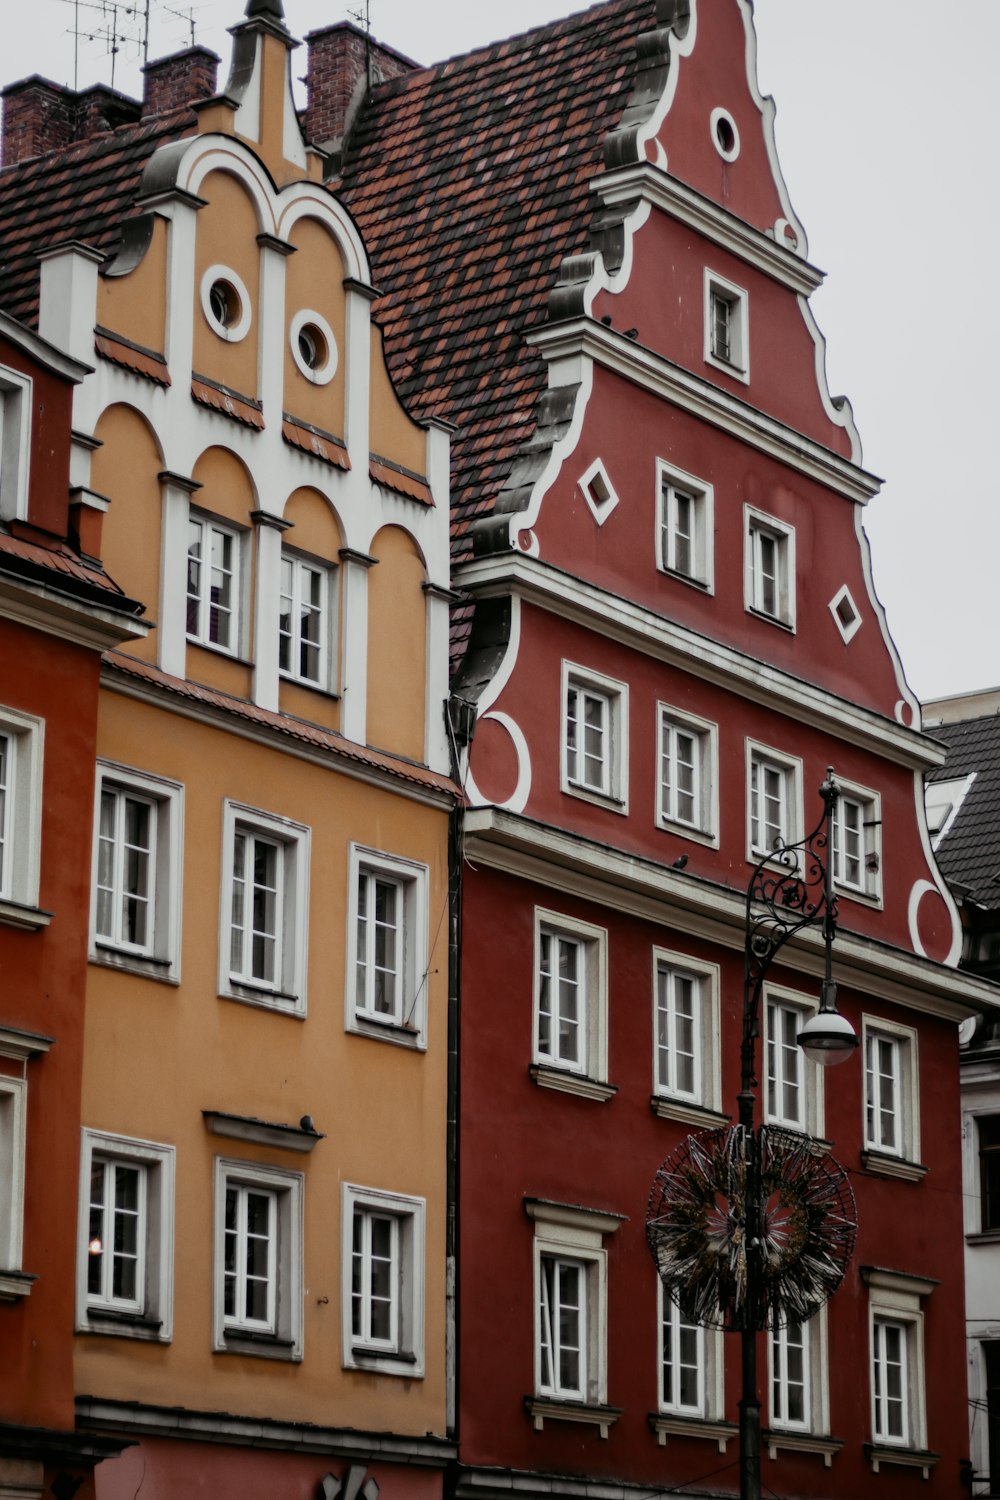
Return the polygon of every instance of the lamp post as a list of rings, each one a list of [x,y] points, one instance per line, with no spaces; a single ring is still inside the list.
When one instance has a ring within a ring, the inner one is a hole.
[[[767,1326],[767,1310],[763,1298],[763,1270],[767,1247],[765,1229],[766,1206],[761,1179],[760,1139],[756,1122],[757,1053],[763,987],[772,963],[785,944],[806,927],[822,926],[825,965],[818,1013],[804,1023],[796,1039],[808,1058],[825,1066],[846,1060],[859,1044],[854,1029],[836,1010],[836,986],[832,977],[832,951],[838,917],[833,868],[833,820],[840,793],[831,768],[819,792],[825,808],[816,829],[797,845],[780,845],[756,865],[747,890],[740,1092],[738,1096],[738,1119],[746,1138],[745,1245],[746,1249],[746,1287],[744,1311],[740,1321],[742,1365],[742,1391],[739,1405],[740,1500],[761,1500],[761,1416],[757,1364],[757,1334]]]

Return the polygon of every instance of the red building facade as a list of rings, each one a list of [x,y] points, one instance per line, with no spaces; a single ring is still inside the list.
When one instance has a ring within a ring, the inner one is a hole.
[[[842,1010],[859,1034],[857,1059],[824,1077],[794,1042],[818,1002],[822,949],[806,938],[788,948],[765,986],[758,1067],[761,1118],[826,1143],[851,1176],[860,1226],[855,1257],[835,1301],[808,1323],[760,1340],[765,1485],[781,1494],[959,1494],[966,1448],[957,1022],[986,990],[957,972],[958,918],[929,851],[920,784],[941,751],[923,732],[873,588],[862,517],[880,482],[865,471],[849,404],[830,395],[809,296],[820,283],[775,160],[772,103],[757,91],[751,5],[740,0],[617,1],[493,48],[380,86],[358,124],[345,167],[345,196],[367,235],[404,393],[442,383],[455,434],[456,659],[453,723],[466,731],[459,1065],[457,1493],[581,1496],[606,1483],[645,1492],[737,1489],[738,1344],[687,1324],[661,1295],[645,1241],[644,1212],[654,1170],[691,1132],[735,1117],[740,1068],[745,893],[755,862],[820,822],[819,788],[832,765],[841,788],[832,858],[840,912],[834,963]],[[393,228],[419,195],[424,228]],[[421,285],[445,299],[433,318]]]
[[[4,314],[0,314],[0,976],[0,1415],[0,1493],[22,1496],[92,1494],[92,1467],[122,1447],[116,1440],[75,1434],[72,1362],[76,1206],[98,679],[101,650],[145,634],[138,605],[115,587],[98,562],[100,498],[79,490],[69,493],[72,388],[86,374],[83,367]]]

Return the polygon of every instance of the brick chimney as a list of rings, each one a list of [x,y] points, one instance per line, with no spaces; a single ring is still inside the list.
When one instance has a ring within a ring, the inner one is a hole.
[[[2,90],[3,108],[2,144],[0,148],[0,165],[8,167],[57,149],[72,142],[76,118],[77,95],[71,90],[35,75],[28,78],[9,85]]]
[[[356,115],[366,96],[370,82],[372,86],[415,70],[419,66],[401,54],[377,42],[348,21],[307,34],[308,70],[306,80],[308,100],[302,123],[307,141],[328,155],[340,152]]]
[[[144,84],[143,117],[161,114],[197,101],[214,97],[217,91],[217,73],[220,59],[215,53],[202,46],[194,46],[148,64],[143,68]]]
[[[140,104],[128,96],[103,84],[97,84],[80,91],[75,98],[75,112],[72,141],[85,141],[97,134],[136,122],[140,116]]]

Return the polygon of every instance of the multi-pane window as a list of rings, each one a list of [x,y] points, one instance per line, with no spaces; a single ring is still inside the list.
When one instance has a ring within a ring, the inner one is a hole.
[[[875,1439],[880,1441],[903,1445],[910,1444],[909,1399],[909,1350],[910,1325],[876,1317],[872,1326],[872,1373]]]
[[[981,1201],[981,1227],[983,1231],[1000,1230],[1000,1116],[982,1116],[978,1118],[979,1156]]]
[[[749,827],[751,851],[756,858],[772,853],[780,846],[795,842],[797,822],[795,775],[789,765],[769,758],[755,751],[751,754],[750,767]]]
[[[768,524],[752,514],[748,518],[746,542],[747,554],[747,604],[750,609],[769,618],[788,624],[792,621],[791,532],[776,525]]]
[[[657,562],[661,570],[710,589],[713,582],[712,531],[713,487],[658,460]]]
[[[145,1272],[147,1169],[144,1165],[122,1162],[95,1155],[91,1158],[87,1260],[87,1294],[89,1302],[108,1307],[140,1311],[143,1305]]]
[[[41,840],[42,772],[44,721],[25,714],[16,709],[0,705],[0,900],[14,902],[23,907],[38,907]]]
[[[232,900],[230,931],[230,973],[237,980],[276,988],[280,986],[282,966],[282,931],[284,846],[237,823],[233,843]]]
[[[835,808],[832,825],[833,863],[834,880],[840,886],[848,890],[870,895],[877,894],[879,861],[876,836],[879,828],[879,814],[877,801],[842,790]]]
[[[685,971],[660,962],[656,970],[656,1072],[658,1089],[675,1096],[697,1102],[703,1097],[702,1072],[702,1040],[704,1004],[703,987],[708,981],[701,975]]]
[[[11,862],[11,847],[10,824],[12,820],[14,759],[12,749],[11,737],[0,732],[0,895],[6,894],[9,886],[9,870]]]
[[[711,753],[709,732],[671,714],[669,710],[662,709],[660,726],[660,811],[662,820],[691,830],[706,831],[710,827],[707,759]]]
[[[395,1351],[399,1349],[400,1241],[400,1224],[397,1216],[359,1208],[354,1212],[351,1269],[351,1322],[353,1343],[370,1348]]]
[[[587,1347],[587,1288],[588,1264],[583,1261],[542,1253],[539,1264],[539,1392],[545,1395],[584,1399],[588,1390]]]
[[[587,1061],[587,978],[586,945],[580,940],[543,928],[539,933],[536,1051],[539,1060],[580,1071],[585,1070]]]
[[[279,669],[282,674],[315,686],[324,686],[327,680],[328,574],[325,570],[285,552],[281,560],[280,606],[279,613]]]
[[[767,1117],[770,1121],[797,1129],[805,1129],[807,1121],[805,1075],[805,1055],[797,1044],[797,1037],[804,1021],[799,1008],[768,1000],[766,1024],[766,1075]]]
[[[155,919],[154,900],[156,857],[156,806],[150,799],[138,796],[126,789],[105,783],[101,788],[98,817],[96,886],[96,934],[99,940],[147,954],[153,949]]]
[[[664,1296],[662,1300],[661,1339],[661,1370],[660,1403],[661,1410],[703,1417],[706,1408],[705,1329],[687,1318],[671,1300]]]
[[[187,589],[187,634],[189,639],[233,653],[238,650],[239,538],[234,530],[192,515],[188,524]]]
[[[401,882],[379,871],[361,867],[358,874],[355,964],[355,1003],[358,1014],[401,1025],[405,1019],[403,988],[404,966],[404,888]]]
[[[230,1182],[226,1184],[223,1244],[223,1322],[225,1327],[270,1333],[276,1332],[277,1269],[278,1263],[278,1196],[274,1191],[255,1185]]]
[[[565,745],[567,778],[571,784],[605,796],[611,795],[612,755],[612,704],[607,695],[571,681],[567,686],[565,710]]]
[[[869,1030],[865,1040],[866,1090],[866,1145],[872,1149],[894,1155],[903,1155],[903,1139],[902,1042],[896,1037]]]
[[[711,350],[715,359],[728,363],[733,363],[734,321],[736,306],[733,299],[718,290],[712,290],[710,294],[710,330]]]
[[[804,1430],[810,1428],[810,1345],[812,1325],[808,1323],[792,1323],[783,1328],[774,1330],[770,1333],[771,1379],[771,1421],[774,1426]]]
[[[745,291],[706,269],[705,276],[705,338],[704,351],[706,361],[745,381],[749,371],[748,346],[748,299]]]

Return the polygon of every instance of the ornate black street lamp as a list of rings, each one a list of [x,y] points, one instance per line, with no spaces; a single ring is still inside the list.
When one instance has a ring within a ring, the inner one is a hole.
[[[857,1214],[845,1170],[805,1136],[756,1122],[757,1053],[763,985],[773,961],[788,941],[808,926],[823,928],[824,968],[819,1012],[803,1024],[796,1041],[810,1059],[825,1065],[845,1060],[858,1045],[853,1028],[837,1011],[831,959],[838,912],[833,883],[833,818],[840,793],[831,770],[819,792],[825,808],[817,828],[797,845],[780,844],[755,867],[747,890],[741,1070],[737,1125],[690,1136],[661,1166],[654,1181],[647,1220],[648,1241],[664,1288],[690,1321],[742,1334],[742,1388],[739,1431],[741,1500],[760,1500],[761,1423],[757,1365],[757,1334],[811,1318],[840,1285],[854,1246]]]

